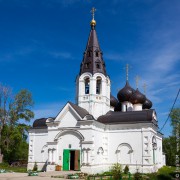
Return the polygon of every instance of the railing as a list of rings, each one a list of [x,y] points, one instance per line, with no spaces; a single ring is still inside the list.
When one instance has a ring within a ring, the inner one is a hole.
[[[113,176],[111,175],[104,175],[100,176],[100,175],[95,176],[93,175],[91,176],[92,175],[88,176],[88,180],[94,180],[98,179],[102,180],[106,179],[113,180]]]
[[[123,179],[123,175],[122,177],[119,178],[121,179],[114,179],[113,176],[114,175],[89,175],[87,179],[87,180],[122,180]],[[131,173],[128,173],[128,180],[132,180]]]

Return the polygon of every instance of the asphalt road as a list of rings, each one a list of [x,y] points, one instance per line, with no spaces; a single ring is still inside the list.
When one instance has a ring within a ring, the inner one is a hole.
[[[57,178],[52,178],[50,177],[52,176],[61,175],[65,175],[73,173],[74,173],[76,172],[67,171],[69,172],[63,171],[57,171],[53,172],[43,172],[38,174],[40,175],[36,176],[28,176],[28,174],[26,173],[1,173],[0,176],[0,180],[57,180]],[[60,180],[65,180],[65,178],[58,178]]]

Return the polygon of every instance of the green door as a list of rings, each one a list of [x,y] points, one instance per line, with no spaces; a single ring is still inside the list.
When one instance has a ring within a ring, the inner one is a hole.
[[[63,170],[69,170],[69,166],[70,154],[70,150],[64,150],[63,153]]]

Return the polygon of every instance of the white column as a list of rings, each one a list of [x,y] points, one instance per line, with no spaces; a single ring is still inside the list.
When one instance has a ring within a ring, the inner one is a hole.
[[[86,162],[87,159],[86,154],[87,156],[86,149],[84,149],[83,152],[83,163],[86,164],[87,160]]]
[[[102,88],[101,91],[102,96],[106,96],[106,94],[107,88],[106,83],[107,85],[106,80],[102,79],[101,84],[102,82],[101,87]]]
[[[56,162],[55,154],[55,150],[57,149],[52,149],[52,162],[56,163],[54,162]]]
[[[52,161],[52,150],[50,148],[48,151],[48,161],[51,165]]]
[[[45,161],[44,158],[45,160],[44,154],[44,150],[42,151],[42,155],[43,163]]]
[[[95,95],[96,93],[96,78],[92,77],[90,79],[90,92],[89,90],[90,94],[91,94]]]
[[[87,152],[87,164],[90,164],[90,149],[88,148],[86,152]]]
[[[54,149],[52,149],[52,163],[54,163]]]
[[[89,158],[88,155],[89,157],[88,149],[86,152],[87,164],[89,163]]]
[[[125,112],[126,110],[126,108],[125,103],[122,103],[122,112]]]

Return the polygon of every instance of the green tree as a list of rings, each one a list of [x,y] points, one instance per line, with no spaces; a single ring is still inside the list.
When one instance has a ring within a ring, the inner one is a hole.
[[[115,163],[112,167],[111,171],[114,179],[117,180],[121,178],[122,176],[122,168],[121,164],[117,163]]]
[[[163,152],[165,153],[166,157],[166,165],[171,166],[175,166],[175,162],[176,148],[176,140],[175,136],[171,136],[167,138],[164,138],[163,141]]]
[[[129,166],[127,164],[124,169],[124,173],[127,174],[128,174],[129,170]]]
[[[180,108],[176,108],[174,109],[173,109],[170,115],[171,120],[172,132],[172,136],[168,137],[163,139],[163,152],[165,153],[166,157],[166,164],[170,166],[175,166],[176,164],[175,159],[176,155],[179,155],[180,158],[180,152],[177,152],[177,143],[179,143],[180,145],[180,138],[179,140],[180,132]]]
[[[176,136],[178,132],[179,135],[180,133],[180,108],[177,108],[173,109],[170,115],[171,120],[171,124],[173,128],[173,135]]]
[[[4,125],[4,127],[2,131],[2,139],[1,137],[2,145],[2,151],[4,155],[4,160],[8,162],[11,162],[17,160],[27,160],[28,156],[28,144],[26,140],[27,140],[27,131],[29,128],[30,127],[24,124],[18,124],[13,126],[8,125]]]
[[[29,121],[34,117],[34,113],[31,110],[32,107],[34,103],[33,102],[31,93],[27,90],[26,89],[20,90],[17,94],[13,95],[10,87],[1,85],[0,83],[0,155],[1,153],[1,148],[5,159],[18,159],[21,155],[23,158],[23,151],[21,154],[21,148],[25,150],[28,149],[27,143],[25,139],[25,136],[27,139],[27,129],[29,127],[24,124],[19,124],[19,120],[22,120]]]

